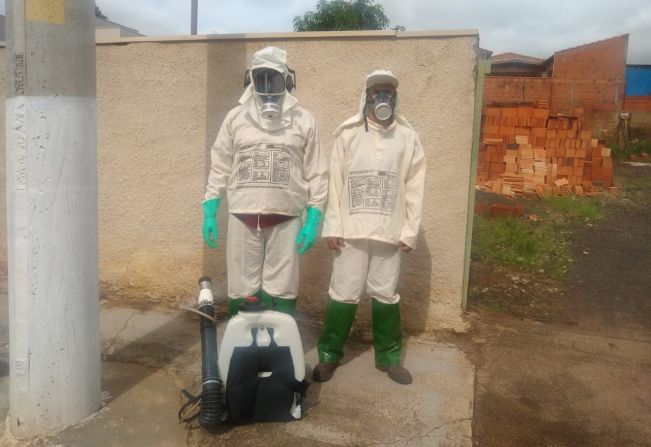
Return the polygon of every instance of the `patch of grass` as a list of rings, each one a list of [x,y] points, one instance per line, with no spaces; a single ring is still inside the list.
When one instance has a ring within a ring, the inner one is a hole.
[[[512,218],[486,218],[482,216],[475,216],[475,223],[473,231],[472,252],[473,259],[491,263],[491,262],[532,272],[543,272],[555,279],[562,279],[567,272],[570,259],[568,243],[571,233],[556,223],[544,220],[535,222]]]
[[[623,147],[618,144],[620,143],[613,138],[609,141],[613,151],[612,155],[614,159],[621,161],[626,160],[629,155],[640,155],[643,153],[651,154],[651,129],[643,127],[629,127],[629,143],[628,147]]]
[[[631,176],[627,177],[622,177],[618,179],[622,189],[626,192],[647,192],[651,191],[651,175],[645,177],[641,176],[635,177]]]
[[[607,215],[636,206],[648,206],[651,189],[651,169],[637,168],[628,168],[622,165],[617,167],[616,182],[621,187],[621,193],[617,196],[605,194],[594,197],[581,197],[571,196],[553,197],[540,200],[527,200],[522,203],[532,219],[500,218],[488,218],[476,214],[474,222],[472,246],[472,259],[491,265],[499,266],[546,276],[555,280],[563,279],[572,263],[571,252],[571,245],[576,229],[580,226],[604,219]]]
[[[649,201],[651,197],[651,167],[634,167],[623,165],[617,167],[615,180],[621,191],[620,200],[614,204],[620,205],[626,208],[639,208],[649,206]]]
[[[651,169],[645,166],[641,167],[636,167],[624,165],[620,165],[616,167],[615,182],[624,190],[630,189],[641,190],[646,190],[651,191]]]
[[[595,198],[588,198],[572,196],[563,196],[559,197],[552,197],[544,200],[543,205],[554,212],[562,213],[562,216],[556,216],[556,220],[564,218],[572,220],[577,219],[597,220],[603,218],[604,214],[603,203],[599,200]]]

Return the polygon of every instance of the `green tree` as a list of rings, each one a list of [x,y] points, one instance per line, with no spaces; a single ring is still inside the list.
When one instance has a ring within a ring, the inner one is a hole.
[[[99,7],[100,6],[95,6],[95,16],[103,19],[107,19],[107,16],[104,15]]]
[[[314,11],[308,11],[302,16],[296,16],[293,20],[294,31],[329,31],[352,30],[376,30],[387,29],[390,23],[381,5],[372,0],[319,0]]]

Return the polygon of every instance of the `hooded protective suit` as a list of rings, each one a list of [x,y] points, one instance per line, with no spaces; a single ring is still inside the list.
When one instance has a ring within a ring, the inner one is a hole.
[[[396,93],[390,124],[384,126],[366,118],[367,102],[367,89],[379,84],[390,84],[397,88],[399,82],[392,73],[385,70],[378,70],[369,75],[362,90],[358,112],[335,130],[335,141],[330,166],[329,194],[322,237],[344,238],[344,246],[334,252],[333,270],[329,289],[330,299],[327,310],[324,331],[318,343],[320,363],[315,370],[315,381],[328,381],[343,354],[343,347],[352,323],[360,297],[365,290],[372,298],[373,331],[376,365],[400,383],[410,383],[412,377],[399,365],[402,344],[398,303],[401,297],[395,292],[399,277],[401,254],[399,243],[415,248],[421,219],[425,172],[425,159],[423,149],[415,131],[398,111],[398,98]],[[400,374],[391,375],[398,368]]]
[[[295,244],[298,234],[303,235],[309,223],[314,234],[326,199],[327,187],[327,163],[320,147],[316,123],[312,115],[297,104],[297,99],[285,91],[282,98],[282,111],[278,119],[265,119],[260,112],[261,100],[251,81],[239,101],[240,105],[231,110],[225,118],[211,151],[211,165],[204,203],[215,201],[219,202],[227,194],[230,217],[227,248],[228,287],[229,299],[240,300],[248,295],[259,294],[268,303],[273,298],[280,306],[289,305],[292,310],[294,306],[285,300],[295,300],[298,288],[298,256]],[[260,69],[271,69],[282,73],[285,80],[289,73],[285,50],[269,47],[255,53],[250,72]],[[301,215],[308,207],[308,220],[301,231]],[[238,301],[231,301],[231,313],[236,313]]]
[[[369,239],[395,244],[400,241],[415,249],[418,230],[420,225],[425,171],[425,157],[418,136],[406,119],[399,113],[397,97],[393,121],[387,128],[372,122],[368,122],[368,131],[365,131],[366,83],[361,95],[358,113],[347,120],[334,131],[335,141],[330,166],[329,196],[322,237],[342,237],[346,239]],[[385,70],[378,70],[367,77],[382,80],[386,75]]]
[[[240,105],[229,111],[223,122],[211,152],[211,166],[205,199],[222,198],[228,191],[229,212],[233,214],[278,214],[299,217],[307,206],[323,210],[327,192],[327,162],[321,149],[315,119],[310,113],[298,105],[298,100],[286,92],[282,105],[282,114],[279,120],[267,120],[259,114],[259,101],[250,83],[239,100]],[[288,75],[285,51],[271,47],[255,53],[251,69],[271,68]]]

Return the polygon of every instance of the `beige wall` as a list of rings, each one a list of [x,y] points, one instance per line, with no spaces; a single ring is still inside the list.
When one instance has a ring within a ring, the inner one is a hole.
[[[95,32],[96,36],[96,40],[100,41],[103,40],[110,40],[119,39],[121,35],[121,31],[119,27],[112,28],[96,28]]]
[[[477,34],[473,32],[431,33],[368,32],[364,33],[320,33],[255,36],[225,36],[163,41],[133,38],[129,44],[100,44],[97,49],[100,238],[100,271],[104,293],[129,292],[133,300],[184,299],[194,296],[197,279],[205,273],[213,277],[218,294],[224,295],[226,222],[224,210],[220,212],[221,243],[218,250],[208,250],[201,241],[202,212],[200,207],[209,163],[209,149],[225,114],[235,104],[242,91],[243,73],[254,51],[271,44],[288,50],[290,66],[296,70],[298,87],[295,94],[318,121],[324,149],[330,155],[333,129],[356,109],[364,75],[377,68],[391,69],[401,80],[402,111],[418,131],[427,153],[428,173],[423,229],[418,250],[405,257],[400,285],[405,326],[414,331],[438,328],[463,329],[461,314],[474,106]],[[299,309],[319,319],[325,303],[331,263],[330,255],[322,242],[302,259]]]

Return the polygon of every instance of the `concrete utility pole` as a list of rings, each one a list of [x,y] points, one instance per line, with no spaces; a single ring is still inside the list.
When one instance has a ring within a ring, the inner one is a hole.
[[[191,0],[191,35],[196,35],[197,33],[197,27],[198,5],[198,0]]]
[[[22,439],[64,428],[81,421],[101,408],[99,319],[96,112],[94,2],[90,0],[7,0],[7,60],[6,145],[10,334],[10,427],[14,436]]]

